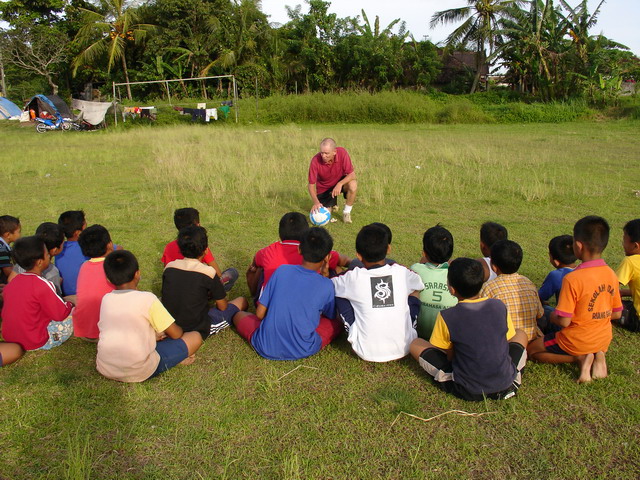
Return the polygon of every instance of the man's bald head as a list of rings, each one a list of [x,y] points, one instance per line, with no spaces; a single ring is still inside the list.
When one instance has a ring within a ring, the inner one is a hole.
[[[320,152],[322,159],[324,163],[329,164],[333,163],[336,155],[336,150],[337,146],[335,140],[331,138],[326,138],[321,141],[320,146]]]

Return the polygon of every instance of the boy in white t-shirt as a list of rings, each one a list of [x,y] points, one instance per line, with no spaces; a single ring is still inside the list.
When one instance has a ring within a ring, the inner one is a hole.
[[[361,229],[356,239],[357,256],[363,263],[365,268],[357,268],[332,279],[335,289],[337,308],[348,332],[348,340],[359,357],[368,361],[383,362],[395,360],[406,356],[409,352],[409,345],[417,336],[415,324],[420,308],[419,292],[424,286],[419,276],[402,265],[397,264],[389,265],[384,260],[390,250],[387,233],[380,226],[368,225]]]
[[[104,260],[104,268],[107,279],[115,286],[114,290],[103,297],[98,325],[100,332],[97,348],[96,368],[104,377],[124,382],[141,382],[157,375],[173,367],[179,363],[188,364],[193,362],[193,355],[203,343],[199,332],[184,332],[154,294],[137,290],[140,274],[137,260],[131,252],[121,250],[110,253]]]

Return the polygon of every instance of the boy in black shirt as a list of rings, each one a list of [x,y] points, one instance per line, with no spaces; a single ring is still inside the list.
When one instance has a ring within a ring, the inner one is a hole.
[[[242,296],[228,302],[224,288],[214,268],[202,263],[208,244],[206,229],[200,226],[192,225],[180,230],[177,241],[180,251],[185,258],[169,262],[166,266],[163,273],[162,294],[162,303],[172,315],[179,326],[185,331],[198,331],[204,339],[230,325],[233,315],[239,311],[247,309],[247,302]],[[215,307],[208,306],[210,301],[215,301]]]

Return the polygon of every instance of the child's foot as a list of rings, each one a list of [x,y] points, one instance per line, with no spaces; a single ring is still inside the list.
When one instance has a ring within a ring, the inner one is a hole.
[[[591,372],[591,368],[593,364],[594,360],[594,354],[590,353],[590,354],[583,355],[576,357],[580,370],[580,375],[577,381],[578,384],[590,382],[592,379]]]
[[[605,354],[602,350],[594,354],[594,360],[592,368],[591,375],[593,379],[599,379],[604,378],[608,376]]]
[[[195,360],[195,354],[193,354],[189,356],[179,363],[182,365],[191,365]]]
[[[222,319],[218,321],[216,322],[218,323],[212,323],[210,327],[210,335],[216,334],[222,330],[229,327],[230,325],[227,321],[227,320]]]

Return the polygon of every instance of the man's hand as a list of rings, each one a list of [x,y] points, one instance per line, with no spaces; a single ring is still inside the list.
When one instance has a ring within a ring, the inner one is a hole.
[[[341,194],[343,186],[339,183],[333,188],[332,193],[332,198],[334,198]]]
[[[313,214],[317,213],[319,209],[323,207],[323,204],[319,202],[315,202],[311,210],[312,215]]]

